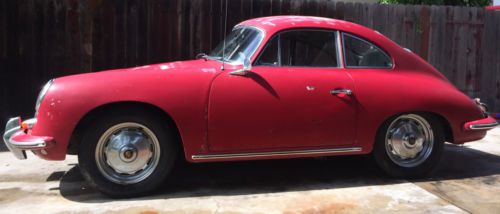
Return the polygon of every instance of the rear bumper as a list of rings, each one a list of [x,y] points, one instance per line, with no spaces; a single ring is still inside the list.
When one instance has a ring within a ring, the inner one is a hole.
[[[25,151],[29,150],[32,151],[36,151],[38,150],[44,153],[44,149],[52,147],[54,145],[54,141],[52,137],[44,136],[34,136],[29,134],[30,130],[36,123],[36,119],[32,119],[24,121],[26,126],[22,128],[21,126],[22,122],[20,117],[16,117],[8,120],[3,137],[3,140],[8,149],[19,159],[26,159],[27,157]]]
[[[489,116],[489,117],[483,119],[467,122],[464,125],[464,130],[489,130],[495,128],[498,124],[498,123],[493,117]]]

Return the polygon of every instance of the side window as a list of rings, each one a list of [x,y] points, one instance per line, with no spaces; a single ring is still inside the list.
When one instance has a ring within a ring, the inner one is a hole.
[[[336,41],[336,35],[335,31],[311,30],[293,30],[280,33],[270,40],[254,65],[279,66],[290,66],[313,67],[337,67],[338,63]]]
[[[259,57],[255,64],[257,65],[272,66],[277,66],[279,65],[278,54],[278,50],[279,46],[278,45],[279,39],[279,35],[271,39],[267,44],[262,53]]]
[[[384,53],[381,49],[374,45],[366,41],[346,33],[342,33],[343,39],[344,53],[345,63],[347,67],[359,67],[382,68],[388,68],[392,67],[392,62],[388,55]]]
[[[307,30],[300,30],[295,31],[283,32],[280,37],[281,55],[281,66],[297,66],[320,67],[337,67],[337,55],[335,35],[335,31]]]

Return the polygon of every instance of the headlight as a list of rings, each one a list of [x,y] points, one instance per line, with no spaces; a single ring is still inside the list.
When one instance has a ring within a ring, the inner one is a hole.
[[[35,118],[36,118],[40,106],[42,101],[43,101],[44,97],[50,88],[53,82],[53,79],[51,79],[45,84],[39,94],[36,102],[35,113]]]

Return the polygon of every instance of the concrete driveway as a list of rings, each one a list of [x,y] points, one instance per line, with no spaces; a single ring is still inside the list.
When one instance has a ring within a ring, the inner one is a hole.
[[[445,155],[435,173],[425,179],[417,180],[399,180],[388,178],[380,171],[369,157],[337,157],[318,159],[306,159],[200,164],[179,163],[169,183],[156,194],[148,197],[118,200],[107,198],[89,187],[80,174],[75,156],[68,156],[67,160],[62,162],[52,162],[40,160],[30,154],[26,161],[18,161],[9,152],[0,152],[0,213],[206,213],[392,213],[399,212],[426,213],[500,213],[500,128],[492,130],[485,139],[462,146],[446,145]]]

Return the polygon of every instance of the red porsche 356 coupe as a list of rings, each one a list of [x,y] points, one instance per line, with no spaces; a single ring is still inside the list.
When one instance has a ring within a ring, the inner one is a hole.
[[[19,159],[25,159],[27,150],[33,151],[40,158],[50,160],[63,160],[67,154],[77,154],[82,173],[89,182],[105,194],[118,197],[146,194],[162,184],[171,171],[176,157],[182,155],[190,162],[229,161],[347,155],[372,154],[380,167],[392,177],[414,177],[427,173],[436,165],[442,154],[444,141],[459,144],[484,138],[486,131],[498,125],[495,119],[488,116],[485,105],[468,97],[455,88],[441,73],[409,50],[402,48],[376,31],[345,21],[315,17],[291,16],[276,16],[252,19],[238,24],[219,46],[208,55],[202,55],[196,60],[165,63],[132,68],[68,76],[50,80],[43,88],[37,100],[35,118],[22,121],[19,117],[9,119],[3,139],[11,152]]]

